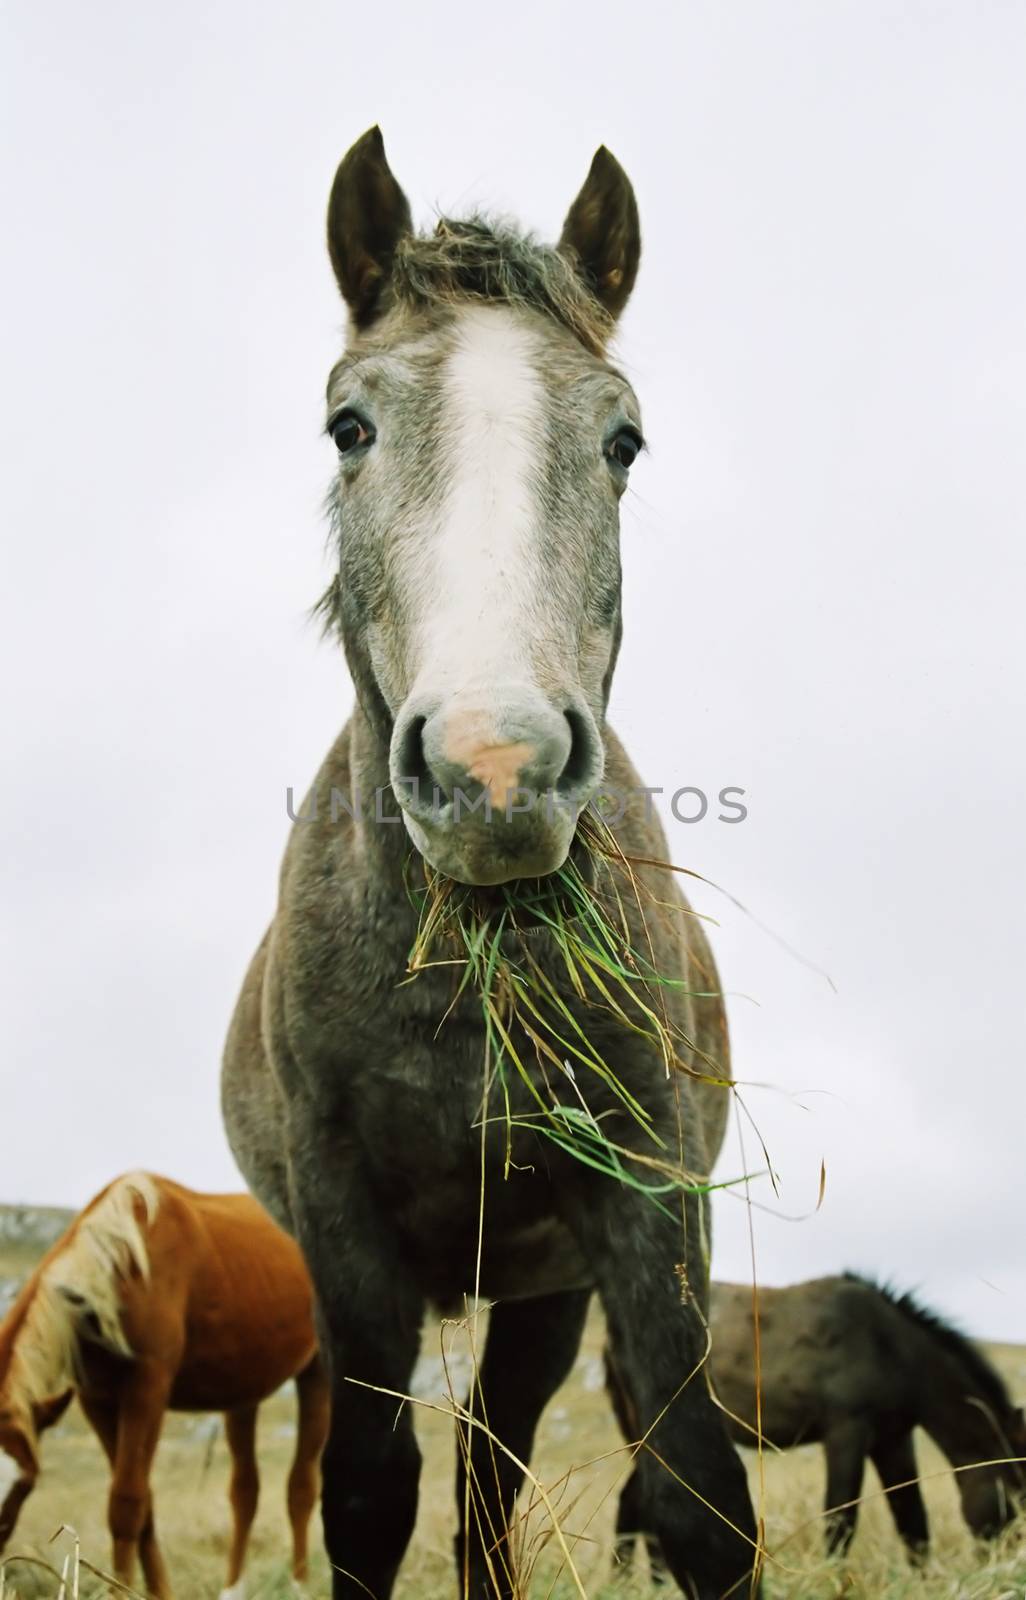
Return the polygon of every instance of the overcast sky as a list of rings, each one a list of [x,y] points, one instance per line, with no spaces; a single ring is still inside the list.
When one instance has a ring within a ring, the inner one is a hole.
[[[1026,212],[1024,205],[1026,11],[1020,3],[781,0],[777,3],[448,5],[74,4],[8,0],[3,23],[3,498],[3,1199],[80,1204],[118,1171],[142,1164],[203,1188],[240,1185],[219,1125],[217,1082],[222,1041],[244,969],[273,908],[288,785],[306,785],[352,703],[344,664],[305,619],[328,574],[320,506],[333,466],[320,400],[344,321],[323,245],[323,210],[337,158],[375,120],[419,221],[484,202],[553,237],[600,141],[626,165],[639,197],[646,250],[618,352],[641,397],[652,454],[637,465],[623,523],[626,633],[611,715],[650,784],[744,787],[751,813],[742,825],[668,823],[673,858],[715,879],[834,981],[836,992],[722,897],[702,891],[730,1003],[739,1077],[763,1085],[746,1095],[782,1178],[779,1202],[762,1183],[752,1194],[789,1218],[813,1212],[824,1158],[826,1199],[808,1221],[754,1214],[757,1270],[770,1283],[856,1266],[920,1290],[976,1333],[1026,1339],[1023,1148],[1023,652]],[[714,1270],[735,1278],[748,1272],[747,1211],[720,1200]],[[719,1171],[742,1170],[734,1134]]]

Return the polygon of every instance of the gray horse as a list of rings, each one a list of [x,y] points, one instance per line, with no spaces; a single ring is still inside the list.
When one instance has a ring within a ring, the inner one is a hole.
[[[358,705],[324,763],[288,840],[276,915],[245,980],[226,1046],[222,1104],[231,1146],[253,1190],[302,1244],[316,1288],[321,1339],[332,1377],[333,1423],[323,1465],[323,1520],[336,1597],[388,1597],[415,1521],[419,1456],[409,1412],[392,1397],[407,1390],[426,1304],[456,1305],[475,1292],[494,1302],[474,1407],[500,1449],[476,1425],[461,1432],[458,1561],[464,1595],[513,1595],[510,1518],[541,1410],[571,1367],[594,1287],[653,1449],[641,1465],[640,1492],[676,1580],[699,1600],[755,1590],[755,1527],[745,1474],[704,1380],[709,1225],[702,1183],[721,1143],[730,1088],[726,1029],[715,969],[702,933],[663,867],[667,845],[604,715],[621,635],[618,504],[642,440],[638,398],[603,352],[635,281],[641,243],[633,190],[615,159],[600,148],[554,249],[480,218],[442,222],[430,237],[417,236],[375,128],[343,158],[329,199],[328,246],[350,319],[349,345],[328,379],[327,428],[339,452],[333,506],[340,566],[322,607],[343,640]],[[504,948],[514,965],[530,960],[538,994],[614,1066],[618,1084],[578,1068],[575,1095],[586,1102],[588,1126],[623,1149],[621,1182],[538,1129],[538,1105],[559,1099],[537,1030],[512,1017],[507,1043],[525,1071],[486,1074],[489,1044],[480,997],[443,961],[404,984],[425,876],[469,886],[481,919],[505,917]],[[641,989],[679,1046],[668,1064],[655,1037],[573,982],[543,906],[569,861],[582,881],[606,882]],[[602,784],[638,798],[610,828],[598,868],[585,847],[580,813]],[[637,1180],[654,1149],[697,1178],[657,1202]]]

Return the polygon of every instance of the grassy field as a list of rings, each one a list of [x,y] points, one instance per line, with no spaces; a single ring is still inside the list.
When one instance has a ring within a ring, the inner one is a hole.
[[[848,1561],[828,1564],[821,1556],[820,1503],[824,1486],[823,1458],[817,1446],[764,1458],[762,1477],[754,1454],[748,1455],[753,1494],[764,1515],[768,1547],[767,1588],[770,1600],[826,1600],[837,1595],[889,1600],[1019,1600],[1026,1598],[1026,1526],[982,1553],[975,1548],[960,1518],[953,1478],[939,1455],[920,1437],[919,1461],[933,1528],[933,1556],[924,1573],[910,1571],[869,1468],[859,1529]],[[647,1584],[642,1564],[632,1577],[612,1570],[611,1547],[617,1489],[627,1465],[600,1381],[601,1318],[594,1314],[575,1371],[543,1417],[533,1465],[572,1544],[581,1589],[565,1569],[542,1508],[532,1511],[522,1534],[531,1569],[530,1594],[564,1600],[583,1592],[592,1600],[636,1600],[668,1593]],[[180,1600],[214,1600],[223,1579],[227,1533],[227,1453],[219,1418],[171,1416],[167,1422],[155,1473],[157,1524]],[[82,1555],[102,1567],[109,1554],[105,1524],[106,1468],[100,1449],[75,1408],[45,1442],[43,1478],[25,1510],[7,1555],[25,1554],[59,1565],[72,1544],[68,1533],[51,1542],[62,1523],[74,1528]],[[443,1330],[436,1324],[425,1332],[415,1419],[424,1459],[418,1526],[396,1590],[397,1600],[451,1600],[456,1588],[452,1555],[455,1449],[440,1358]],[[260,1441],[263,1486],[248,1575],[248,1600],[282,1600],[291,1595],[283,1483],[292,1447],[294,1407],[291,1389],[275,1397],[262,1411]],[[11,1560],[3,1600],[54,1600],[59,1584],[40,1569]],[[996,1347],[993,1353],[1018,1395],[1026,1394],[1026,1347]],[[324,1557],[318,1551],[310,1593],[317,1600],[330,1594]],[[458,1330],[443,1331],[459,1372],[467,1370]],[[82,1572],[81,1599],[109,1592]],[[0,1276],[14,1266],[0,1250]]]

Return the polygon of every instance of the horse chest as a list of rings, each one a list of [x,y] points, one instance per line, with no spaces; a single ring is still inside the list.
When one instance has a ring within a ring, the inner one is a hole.
[[[568,1158],[537,1131],[539,1105],[577,1104],[586,1092],[588,1109],[629,1140],[634,1126],[597,1075],[583,1068],[566,1080],[515,1022],[501,1063],[487,1034],[479,994],[462,991],[449,966],[422,970],[413,982],[397,983],[405,955],[395,947],[387,954],[370,938],[348,941],[346,959],[318,962],[310,971],[334,976],[294,994],[288,1009],[294,1024],[304,1016],[303,1040],[309,1047],[307,1081],[317,1083],[325,1124],[337,1126],[341,1142],[354,1149],[371,1180],[377,1203],[390,1218],[427,1296],[443,1304],[472,1290],[512,1297],[586,1286],[590,1276],[559,1217],[559,1184]],[[582,1021],[590,1041],[641,1101],[667,1099],[666,1079],[656,1052],[593,1010]],[[352,963],[354,949],[374,953],[359,971]],[[553,962],[552,981],[559,984],[560,971]]]
[[[496,1064],[491,1060],[480,1006],[474,997],[453,1004],[453,985],[425,972],[415,982],[380,997],[381,1004],[366,1006],[360,1019],[358,1049],[345,1048],[346,1098],[366,1149],[387,1152],[389,1161],[427,1176],[455,1170],[470,1162],[476,1172],[480,1164],[482,1114],[487,1082],[492,1081],[488,1119],[494,1118],[499,1098]],[[526,1094],[511,1065],[504,1066],[515,1102]],[[497,1129],[487,1129],[485,1143],[499,1143]]]
[[[483,1072],[463,1071],[463,1063],[449,1051],[411,1050],[373,1074],[360,1074],[349,1102],[360,1145],[372,1169],[378,1172],[394,1194],[409,1189],[441,1206],[445,1197],[478,1194],[483,1151],[486,1170],[504,1165],[506,1131],[498,1119],[494,1093],[485,1106]]]
[[[530,1110],[528,1092],[519,1081],[511,1084],[512,1131],[505,1118],[506,1101],[494,1081],[487,1108],[484,1103],[484,1039],[476,1028],[463,1029],[457,1020],[439,1039],[411,1037],[385,1061],[355,1075],[348,1101],[350,1122],[383,1204],[390,1213],[430,1296],[442,1302],[471,1290],[476,1282],[479,1230],[487,1244],[480,1285],[486,1293],[498,1270],[517,1279],[551,1278],[554,1288],[582,1275],[578,1262],[568,1267],[569,1247],[554,1219],[546,1152],[535,1135],[516,1128],[516,1119]],[[512,1148],[513,1164],[507,1169],[507,1149]]]

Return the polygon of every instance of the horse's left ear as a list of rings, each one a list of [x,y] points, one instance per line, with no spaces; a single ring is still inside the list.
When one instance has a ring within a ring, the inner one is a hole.
[[[66,1410],[72,1398],[74,1391],[71,1387],[63,1393],[33,1404],[33,1417],[38,1432],[42,1432],[51,1427],[59,1420]]]
[[[623,311],[635,283],[640,257],[640,229],[637,205],[632,185],[623,169],[604,145],[595,154],[587,179],[567,214],[559,244],[560,251],[572,260],[604,309],[615,319]]]

